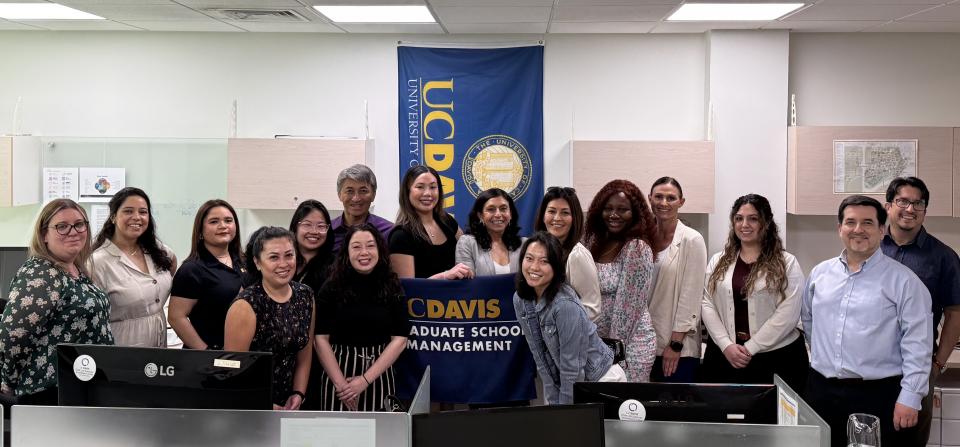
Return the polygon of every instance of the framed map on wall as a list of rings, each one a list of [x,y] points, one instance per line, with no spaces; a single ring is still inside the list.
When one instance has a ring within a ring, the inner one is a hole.
[[[897,177],[917,175],[917,156],[918,140],[833,140],[834,170],[833,182],[835,194],[875,194],[884,192],[891,181]]]

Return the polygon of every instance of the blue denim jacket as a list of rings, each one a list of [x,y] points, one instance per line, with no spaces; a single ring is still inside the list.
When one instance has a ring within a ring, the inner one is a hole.
[[[548,404],[573,404],[573,383],[580,381],[598,381],[612,366],[614,354],[597,334],[596,325],[589,320],[575,292],[569,285],[563,284],[557,295],[549,303],[545,301],[523,300],[515,293],[513,300],[517,317],[534,358],[544,387],[544,393]]]

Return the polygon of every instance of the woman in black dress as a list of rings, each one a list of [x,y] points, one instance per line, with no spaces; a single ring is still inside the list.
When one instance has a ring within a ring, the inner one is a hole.
[[[397,277],[386,258],[386,246],[378,230],[368,222],[349,230],[335,262],[331,276],[317,296],[316,352],[326,374],[321,392],[321,410],[379,411],[384,408],[383,398],[395,392],[394,364],[406,345],[410,327],[406,312],[404,293]]]
[[[439,174],[432,168],[421,165],[409,169],[402,180],[399,201],[400,207],[394,228],[389,237],[390,261],[393,271],[402,278],[455,279],[473,278],[474,272],[467,265],[455,263],[457,239],[463,234],[455,219],[443,210],[443,192]]]
[[[314,306],[312,290],[307,286],[292,281],[296,267],[296,253],[294,247],[294,235],[287,230],[277,227],[263,227],[253,234],[247,248],[249,270],[252,284],[243,290],[230,307],[226,317],[224,349],[230,351],[260,351],[273,353],[273,397],[274,409],[298,410],[304,400],[310,370],[312,346],[310,336],[313,330]]]

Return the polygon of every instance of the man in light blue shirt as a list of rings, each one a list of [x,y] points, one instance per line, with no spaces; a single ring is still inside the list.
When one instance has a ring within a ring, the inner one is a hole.
[[[927,392],[932,355],[932,326],[931,297],[921,280],[908,268],[883,254],[880,248],[887,213],[877,200],[864,196],[850,196],[841,203],[838,214],[840,238],[845,248],[839,257],[822,262],[813,269],[806,282],[803,297],[801,319],[811,351],[811,368],[806,391],[806,400],[830,424],[833,447],[846,446],[846,421],[850,413],[870,413],[880,418],[882,445],[899,446],[915,445],[915,430],[922,399]]]

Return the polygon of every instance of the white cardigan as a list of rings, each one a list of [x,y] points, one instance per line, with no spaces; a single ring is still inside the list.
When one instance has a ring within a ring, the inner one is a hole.
[[[787,284],[783,301],[778,292],[767,289],[764,278],[758,278],[751,295],[747,297],[750,340],[744,343],[745,348],[752,354],[771,351],[786,346],[795,340],[799,335],[798,325],[801,307],[801,298],[804,281],[803,273],[796,258],[791,254],[784,251],[783,255],[786,266]],[[711,294],[708,288],[709,284],[705,283],[702,304],[702,317],[711,338],[722,351],[735,341],[735,315],[732,286],[733,264],[726,271],[722,281],[718,282],[715,293]],[[708,280],[722,255],[721,252],[714,255],[708,264],[705,276]]]
[[[601,312],[601,295],[599,287],[599,278],[597,268],[590,251],[580,243],[577,243],[569,254],[565,268],[566,281],[577,293],[590,321],[596,322]]]
[[[698,231],[678,222],[672,241],[659,261],[661,265],[649,307],[653,325],[657,336],[657,356],[661,355],[671,339],[673,332],[685,332],[681,356],[700,358],[701,342],[700,325],[701,301],[703,297],[703,281],[707,260],[706,248],[703,237]]]

